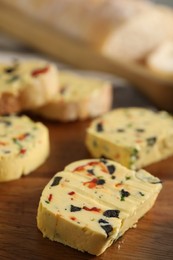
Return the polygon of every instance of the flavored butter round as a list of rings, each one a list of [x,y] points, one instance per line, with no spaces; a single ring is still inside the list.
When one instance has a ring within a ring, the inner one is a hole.
[[[14,116],[5,116],[0,118],[0,182],[13,180],[19,178],[23,175],[27,175],[28,174],[39,166],[45,161],[49,154],[49,138],[48,129],[41,123],[36,123],[26,116],[20,116],[22,117]]]

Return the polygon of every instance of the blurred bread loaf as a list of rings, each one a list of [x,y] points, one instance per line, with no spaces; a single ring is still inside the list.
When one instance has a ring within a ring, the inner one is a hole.
[[[29,1],[17,0],[13,1],[7,0],[0,0],[0,4],[5,2],[8,5],[28,15],[30,18],[49,26],[55,29],[61,33],[73,38],[82,43],[90,46],[103,55],[114,60],[132,60],[132,61],[141,59],[166,39],[173,35],[173,12],[167,8],[159,5],[158,6],[146,0],[90,0],[86,1],[76,0],[49,0],[33,0]]]
[[[129,19],[126,23],[122,25],[110,34],[103,45],[102,49],[101,49],[103,53],[107,56],[108,55],[113,59],[130,60],[139,60],[145,58],[147,54],[157,47],[161,43],[173,35],[173,13],[166,8],[160,7],[159,8],[155,8],[135,15],[133,18]]]
[[[55,96],[53,100],[49,102],[45,105],[35,110],[32,112],[52,120],[64,121],[65,122],[77,120],[83,120],[89,118],[95,117],[102,114],[106,112],[111,108],[113,96],[111,84],[107,81],[96,78],[89,77],[66,71],[60,71],[59,74],[60,86],[60,90]]]

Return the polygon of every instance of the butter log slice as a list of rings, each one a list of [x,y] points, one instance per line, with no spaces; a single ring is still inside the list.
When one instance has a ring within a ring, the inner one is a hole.
[[[99,118],[94,120],[88,128],[86,138],[86,145],[91,154],[96,158],[99,157],[105,157],[114,160],[131,169],[138,169],[173,155],[173,117],[164,111],[159,112],[141,108],[121,108],[119,109],[115,109]]]
[[[52,99],[58,90],[58,74],[56,66],[46,61],[38,60],[27,60],[23,61],[18,61],[13,63],[7,64],[0,64],[0,115],[8,114],[18,112],[35,108],[43,105]]]
[[[94,117],[102,114],[106,112],[111,108],[113,95],[112,91],[112,87],[110,83],[104,80],[99,79],[80,75],[66,71],[59,71],[60,86],[60,90],[53,99],[47,104],[33,111],[35,113],[49,119],[61,121],[66,121],[83,120],[87,118]]]
[[[100,255],[115,241],[137,222],[153,205],[162,187],[160,180],[154,177],[144,170],[132,171],[113,161],[102,159],[91,159],[89,160],[83,160],[75,162],[67,166],[62,172],[58,172],[50,181],[44,189],[40,199],[37,216],[37,225],[44,237],[48,237],[50,240],[59,242],[84,252],[84,251],[94,255]]]
[[[3,182],[17,179],[24,175],[28,174],[39,166],[45,161],[49,154],[49,140],[48,129],[41,123],[36,123],[32,121],[32,120],[25,116],[18,117],[16,116],[5,116],[0,118],[0,182]]]

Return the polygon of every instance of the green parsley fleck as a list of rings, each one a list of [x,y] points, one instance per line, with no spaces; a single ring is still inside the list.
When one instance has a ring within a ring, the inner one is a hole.
[[[142,196],[145,196],[145,194],[141,192],[138,193]]]

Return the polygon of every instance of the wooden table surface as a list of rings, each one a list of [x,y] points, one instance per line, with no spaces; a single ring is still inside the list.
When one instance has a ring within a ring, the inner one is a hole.
[[[132,229],[126,232],[126,234],[110,247],[105,253],[98,257],[93,256],[86,253],[82,253],[56,242],[51,242],[48,238],[43,238],[41,232],[37,230],[36,221],[36,216],[39,199],[43,188],[55,173],[63,169],[65,165],[73,161],[91,157],[84,146],[85,132],[86,128],[91,121],[88,120],[84,122],[64,123],[56,123],[43,121],[48,127],[50,131],[51,149],[50,157],[39,169],[27,176],[15,181],[0,184],[0,260],[21,260],[37,260],[66,259],[73,260],[100,259],[105,260],[122,259],[152,260],[165,259],[173,259],[173,157],[146,168],[151,172],[163,180],[163,188],[155,205],[150,212],[145,215],[139,222],[136,229]],[[151,106],[152,104],[146,100],[136,91],[129,88],[115,88],[115,94],[114,107],[121,106]]]

